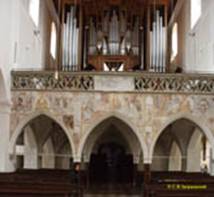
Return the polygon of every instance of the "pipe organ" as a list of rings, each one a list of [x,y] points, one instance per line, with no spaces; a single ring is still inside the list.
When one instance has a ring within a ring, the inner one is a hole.
[[[167,26],[166,13],[167,8],[166,4],[161,4],[162,1],[166,2],[169,0],[159,0],[159,5],[155,7],[146,0],[62,0],[62,18],[61,49],[62,69],[65,71],[92,70],[101,71],[126,71],[139,70],[153,72],[166,72],[166,66]]]

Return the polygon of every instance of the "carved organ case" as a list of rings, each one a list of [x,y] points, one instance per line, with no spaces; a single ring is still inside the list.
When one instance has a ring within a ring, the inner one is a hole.
[[[139,60],[140,50],[140,46],[139,37],[143,36],[143,32],[139,32],[139,16],[134,16],[128,23],[127,15],[126,11],[118,7],[113,7],[102,11],[102,21],[90,15],[89,22],[89,30],[88,49],[88,63],[94,66],[98,71],[107,70],[113,71],[122,70],[129,70],[135,66],[140,64],[140,58]]]
[[[164,5],[155,7],[149,3],[151,1],[145,0],[62,0],[62,9],[61,18],[62,22],[61,43],[61,51],[62,69],[65,71],[92,70],[101,71],[120,71],[143,70],[154,72],[165,72],[166,56],[166,6]]]

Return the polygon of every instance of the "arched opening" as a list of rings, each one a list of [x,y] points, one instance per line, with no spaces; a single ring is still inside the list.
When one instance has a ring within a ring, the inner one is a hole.
[[[202,171],[203,172],[210,171],[211,169],[211,146],[209,142],[202,132],[201,134],[200,129],[196,128],[193,134],[190,139],[187,149],[187,171],[190,172],[198,172]]]
[[[152,169],[154,171],[170,171],[197,172],[206,171],[206,172],[210,171],[210,165],[211,157],[210,153],[211,151],[211,147],[208,139],[202,129],[197,125],[193,122],[185,118],[181,118],[173,122],[165,128],[159,137],[156,143],[153,154]]]
[[[15,147],[16,163],[16,168],[33,169],[37,169],[41,168],[46,169],[69,169],[71,165],[72,161],[72,151],[69,140],[65,132],[59,124],[55,121],[49,117],[45,115],[39,115],[27,123],[23,128],[19,135],[16,139]]]
[[[115,186],[119,185],[126,184],[126,185],[136,183],[137,176],[138,172],[143,171],[143,154],[140,142],[136,135],[130,127],[130,126],[120,119],[115,117],[111,117],[106,119],[97,125],[89,135],[85,142],[82,154],[83,162],[87,168],[88,178],[90,185],[96,185]]]

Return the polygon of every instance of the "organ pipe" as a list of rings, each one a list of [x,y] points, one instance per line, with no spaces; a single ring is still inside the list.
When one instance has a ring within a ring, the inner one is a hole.
[[[155,11],[152,23],[152,27],[150,31],[150,54],[149,59],[150,57],[150,62],[149,71],[154,72],[165,72],[166,65],[166,27],[165,27],[163,22],[164,18],[162,15],[161,10],[156,9]]]
[[[110,54],[113,55],[118,55],[119,53],[119,44],[120,40],[119,31],[119,23],[117,15],[115,9],[113,12],[113,16],[111,20],[110,25],[109,42]]]
[[[164,56],[163,49],[163,17],[161,17],[163,16],[159,17],[160,31],[160,52],[159,56],[160,55],[159,60],[160,62],[159,61],[160,69],[160,70],[158,71],[163,72],[163,54]]]
[[[140,31],[141,41],[141,51],[140,49],[141,53],[141,70],[145,69],[144,68],[144,31]]]
[[[63,41],[62,45],[63,51],[63,61],[62,59],[63,69],[65,71],[73,71],[77,70],[78,64],[78,45],[79,33],[79,29],[77,23],[77,19],[76,15],[77,9],[72,5],[71,5],[65,16],[66,17],[63,26]]]
[[[90,30],[89,35],[90,33],[89,40],[89,54],[91,55],[96,54],[96,35],[97,37],[96,32],[95,26],[92,16],[90,19]]]
[[[83,68],[86,68],[87,66],[87,39],[88,41],[87,37],[88,39],[87,33],[88,35],[88,26],[85,27],[84,36],[84,46],[83,50],[84,48],[83,57]]]
[[[157,42],[156,47],[156,56],[155,60],[156,58],[155,65],[155,71],[159,72],[159,68],[160,64],[159,65],[160,61],[159,63],[160,49],[160,32],[159,19],[160,15],[159,17],[159,11],[157,11],[156,14],[156,44]]]

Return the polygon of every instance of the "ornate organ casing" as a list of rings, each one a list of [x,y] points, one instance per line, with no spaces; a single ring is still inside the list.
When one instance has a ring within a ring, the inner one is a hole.
[[[89,21],[89,41],[88,39],[89,46],[88,63],[94,66],[98,71],[105,70],[128,70],[139,64],[140,64],[139,53],[139,49],[140,45],[139,40],[139,34],[143,32],[139,32],[139,19],[136,15],[132,22],[128,23],[125,12],[119,8],[111,8],[111,9],[103,11],[103,18],[101,22],[97,20],[92,16],[90,17]]]

